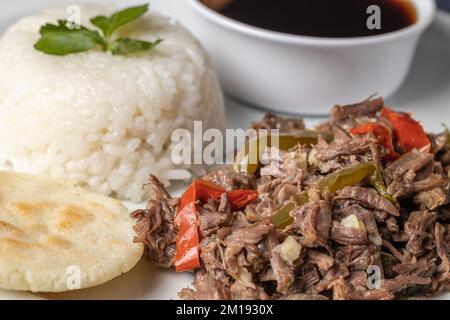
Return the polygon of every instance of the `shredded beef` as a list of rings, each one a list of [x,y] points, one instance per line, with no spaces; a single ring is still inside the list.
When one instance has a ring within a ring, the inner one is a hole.
[[[266,114],[260,122],[256,122],[252,123],[252,128],[257,130],[261,129],[265,129],[270,131],[270,129],[278,129],[281,133],[290,132],[298,130],[302,130],[305,128],[304,123],[302,119],[294,118],[285,118],[277,116],[273,114]]]
[[[409,218],[405,224],[405,232],[409,235],[409,240],[406,245],[405,249],[413,255],[417,256],[421,254],[425,251],[432,249],[433,241],[433,235],[434,231],[433,226],[436,221],[437,217],[436,213],[427,211],[418,211],[411,213]]]
[[[321,274],[325,274],[334,264],[335,263],[333,257],[325,253],[315,250],[310,249],[312,250],[308,250],[307,257],[307,261],[312,264],[315,264],[318,268]]]
[[[291,213],[292,217],[294,217],[294,222],[290,227],[291,230],[297,229],[297,232],[307,238],[312,243],[319,246],[323,246],[327,242],[329,235],[331,223],[331,208],[328,200],[316,200],[300,207]]]
[[[429,135],[432,145],[432,152],[436,154],[441,151],[445,148],[449,140],[449,135],[447,131],[445,131],[439,134],[433,134]]]
[[[370,99],[354,105],[334,107],[329,121],[318,126],[315,131],[322,132],[314,145],[298,145],[288,150],[281,150],[275,147],[268,148],[261,153],[262,163],[254,175],[237,174],[230,165],[212,171],[202,178],[227,190],[250,189],[258,192],[258,199],[237,211],[226,194],[197,202],[200,266],[193,271],[194,279],[192,287],[184,289],[178,294],[182,299],[321,300],[333,299],[348,300],[421,299],[450,290],[450,150],[448,133],[428,134],[432,150],[411,150],[405,154],[393,135],[393,141],[399,158],[386,160],[387,150],[373,134],[354,136],[351,129],[361,124],[379,122],[391,130],[393,125],[378,115],[384,106],[382,98]],[[178,229],[173,224],[179,201],[169,195],[156,177],[152,176],[146,187],[154,190],[145,210],[136,210],[132,215],[136,220],[136,241],[144,244],[148,255],[155,265],[166,268],[173,268]],[[327,175],[369,161],[374,163],[381,179],[376,186],[372,176],[355,183],[346,183],[333,193],[321,185]],[[254,129],[279,129],[281,133],[294,135],[305,128],[302,120],[267,115],[262,121],[253,123]],[[272,215],[283,213],[287,205],[293,209],[285,212],[284,219],[293,219],[286,225],[274,225],[278,219]],[[335,137],[333,141],[322,138],[330,133]]]
[[[433,155],[415,150],[414,150],[404,155],[397,160],[388,165],[384,171],[384,175],[387,181],[391,182],[403,178],[408,178],[411,176],[415,177],[416,172],[418,171],[426,165],[433,159]],[[405,177],[403,176],[408,175]]]
[[[182,290],[179,294],[180,297],[185,300],[229,300],[231,297],[231,293],[230,289],[218,281],[213,279],[206,271],[201,271],[196,274],[193,285],[193,289],[186,288]]]
[[[340,244],[345,245],[349,245],[366,244],[368,241],[368,239],[366,231],[361,229],[351,228],[342,226],[338,221],[333,221],[330,234],[330,238],[334,241]]]
[[[286,293],[289,288],[295,281],[295,276],[293,266],[288,263],[289,262],[284,261],[280,253],[274,248],[278,245],[278,241],[276,237],[275,232],[271,232],[267,240],[267,248],[270,253],[270,262],[272,270],[275,280],[277,283],[277,291],[281,293]]]
[[[414,201],[423,209],[433,210],[448,203],[448,194],[441,188],[434,188],[434,189],[422,191],[417,194],[414,198]]]
[[[439,274],[437,279],[440,285],[444,284],[448,284],[450,275],[450,245],[448,239],[445,239],[444,235],[446,232],[445,227],[438,223],[435,223],[435,232],[436,246],[437,252],[441,261],[441,262],[438,268]],[[448,229],[447,232],[448,234]]]
[[[163,185],[155,176],[151,175],[147,187],[152,188],[153,192],[153,198],[147,203],[147,209],[142,210],[138,210],[132,213],[132,217],[137,220],[134,228],[136,235],[134,241],[143,243],[150,258],[157,266],[165,267],[169,267],[173,266],[173,258],[175,255],[175,246],[177,231],[174,225],[174,218],[176,207],[178,204],[178,199],[174,199],[168,194]]]
[[[362,117],[373,117],[381,110],[384,105],[384,102],[382,98],[370,99],[370,98],[362,102],[356,104],[344,106],[336,105],[331,111],[331,121],[334,122],[353,120]]]
[[[303,294],[290,294],[292,295],[288,295],[281,298],[281,300],[322,300],[329,300],[328,297],[321,295]]]
[[[224,188],[227,190],[244,189],[253,189],[256,184],[256,180],[253,176],[249,176],[245,174],[236,172],[231,166],[226,166],[221,168],[213,170],[207,174],[202,178]]]
[[[349,141],[335,141],[330,144],[324,143],[316,147],[317,154],[317,158],[322,161],[327,161],[332,160],[340,156],[360,155],[371,151],[370,150],[371,144],[375,142],[375,140],[369,136],[360,136],[353,139]]]
[[[359,187],[355,186],[356,187],[346,187],[338,192],[335,198],[337,200],[348,200],[353,201],[369,209],[384,211],[394,216],[399,216],[399,212],[395,205],[387,199],[381,196],[373,189]]]

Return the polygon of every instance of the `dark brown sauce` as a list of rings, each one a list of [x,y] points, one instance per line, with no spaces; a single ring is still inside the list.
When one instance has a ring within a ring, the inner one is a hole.
[[[220,13],[232,19],[261,28],[279,32],[297,35],[321,37],[356,37],[376,35],[390,32],[405,28],[415,23],[417,19],[417,13],[414,4],[407,0],[230,0],[226,1],[216,0],[226,5],[214,8]],[[378,5],[381,10],[381,29],[369,29],[366,22],[372,14],[367,13],[367,8],[372,5]],[[214,0],[203,0],[207,4],[212,4]]]

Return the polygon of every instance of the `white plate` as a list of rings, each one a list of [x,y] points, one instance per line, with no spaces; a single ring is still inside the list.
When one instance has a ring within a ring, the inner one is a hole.
[[[440,124],[444,122],[450,123],[450,15],[440,11],[431,28],[427,31],[419,45],[418,53],[413,65],[412,70],[404,85],[397,94],[388,100],[389,104],[397,109],[412,112],[416,118],[421,120],[427,130],[434,131],[441,130]],[[93,288],[62,294],[36,294],[0,290],[0,299],[177,299],[177,294],[181,288],[188,286],[192,280],[192,276],[188,274],[178,274],[174,272],[155,269],[147,261],[143,260],[129,273],[117,278],[104,285]],[[12,2],[0,1],[0,30],[4,31],[7,26],[20,17],[53,5],[73,4],[78,1],[52,0],[31,1],[27,0],[16,0]],[[250,122],[262,117],[264,111],[249,107],[231,99],[227,99],[227,128],[246,128]],[[196,23],[184,1],[176,0],[151,0],[152,7],[168,15],[175,17],[189,27]],[[321,118],[306,118],[307,124],[312,125],[322,120]],[[120,6],[138,3],[135,1],[120,1]],[[440,295],[439,299],[450,299],[450,294]],[[128,204],[131,211],[139,206]],[[115,1],[99,0],[97,2],[110,3]],[[84,0],[83,2],[94,2]]]

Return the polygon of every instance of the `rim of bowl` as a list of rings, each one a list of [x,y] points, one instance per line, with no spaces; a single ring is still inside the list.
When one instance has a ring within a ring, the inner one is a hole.
[[[395,31],[372,36],[337,38],[305,36],[297,35],[273,31],[249,25],[227,17],[211,9],[199,0],[187,0],[191,7],[201,15],[210,21],[232,30],[236,32],[266,40],[289,44],[294,44],[318,46],[346,46],[366,44],[374,44],[395,39],[412,34],[418,34],[427,28],[431,23],[435,15],[437,5],[434,0],[412,0],[417,12],[418,17],[415,23],[405,28]]]

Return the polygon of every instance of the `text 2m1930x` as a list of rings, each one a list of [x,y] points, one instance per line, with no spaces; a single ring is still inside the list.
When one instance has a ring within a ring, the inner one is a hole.
[[[239,304],[231,303],[229,304],[224,304],[209,306],[191,306],[188,304],[183,304],[182,306],[178,306],[176,310],[176,315],[195,316],[199,316],[205,318],[216,315],[235,315],[239,316],[252,315],[274,315],[273,305],[269,304],[244,304],[246,303]]]
[[[221,307],[220,314],[225,315],[273,315],[273,305],[253,305],[250,304],[246,305],[221,305]]]

